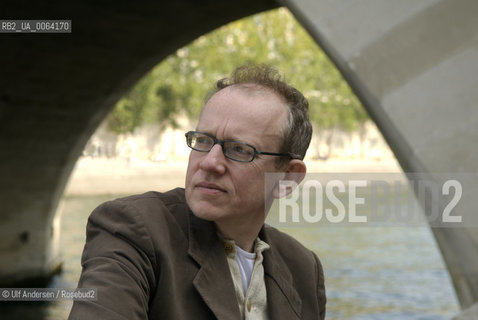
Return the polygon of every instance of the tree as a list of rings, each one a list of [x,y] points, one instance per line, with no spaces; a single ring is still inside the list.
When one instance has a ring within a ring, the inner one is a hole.
[[[205,100],[205,95],[217,80],[228,75],[235,67],[248,62],[265,63],[276,66],[281,72],[288,76],[286,80],[302,91],[309,100],[311,119],[319,135],[326,135],[337,129],[349,131],[359,129],[368,118],[367,114],[338,71],[323,52],[290,13],[287,9],[281,8],[233,22],[199,38],[167,58],[142,79],[129,93],[118,102],[109,120],[110,127],[117,133],[130,132],[145,123],[156,123],[163,127],[167,125],[176,126],[176,117],[183,113],[196,118]]]

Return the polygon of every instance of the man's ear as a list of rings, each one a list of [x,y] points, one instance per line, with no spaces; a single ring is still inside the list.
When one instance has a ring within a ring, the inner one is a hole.
[[[306,173],[306,167],[305,163],[301,160],[297,159],[293,159],[287,164],[285,169],[284,176],[280,181],[277,181],[273,191],[273,196],[277,199],[285,196],[291,193],[301,182],[304,178]]]

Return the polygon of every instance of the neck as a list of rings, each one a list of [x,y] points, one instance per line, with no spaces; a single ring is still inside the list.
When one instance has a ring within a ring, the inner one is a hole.
[[[254,228],[249,226],[246,228],[238,228],[237,225],[228,226],[226,223],[215,222],[217,229],[222,236],[226,239],[234,240],[237,246],[244,250],[248,252],[254,252],[254,243],[262,226],[261,224],[259,227]]]

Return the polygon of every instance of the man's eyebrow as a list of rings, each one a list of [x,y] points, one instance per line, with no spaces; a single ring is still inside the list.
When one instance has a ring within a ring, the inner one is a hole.
[[[219,140],[226,141],[230,141],[243,143],[251,146],[255,148],[256,148],[255,144],[248,142],[238,137],[234,136],[222,139],[218,139],[215,135],[207,130],[202,130],[196,127],[195,131],[203,133],[211,136]]]

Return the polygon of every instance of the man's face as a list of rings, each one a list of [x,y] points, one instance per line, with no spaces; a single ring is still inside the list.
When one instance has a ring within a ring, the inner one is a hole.
[[[220,145],[216,144],[209,152],[200,152],[192,150],[190,154],[186,178],[186,200],[195,215],[201,218],[219,223],[235,224],[239,227],[246,227],[250,225],[260,225],[264,222],[266,209],[265,200],[266,194],[264,173],[278,171],[275,165],[276,157],[257,155],[253,161],[248,163],[238,162],[225,158]],[[221,90],[210,99],[203,108],[196,131],[204,132],[223,140],[230,139],[244,142],[253,146],[259,151],[278,152],[282,138],[282,134],[288,115],[287,105],[274,93],[268,89],[251,85],[235,85]]]

